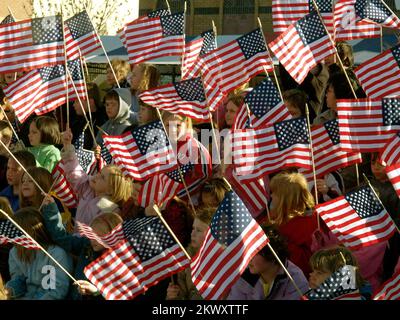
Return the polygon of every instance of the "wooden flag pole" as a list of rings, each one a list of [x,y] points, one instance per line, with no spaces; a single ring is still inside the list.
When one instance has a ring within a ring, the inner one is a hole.
[[[2,107],[0,107],[2,114],[3,112],[4,117],[7,121],[10,126],[13,133],[18,140],[20,140],[20,139],[15,130],[8,117],[6,113]]]
[[[384,27],[380,26],[380,50],[382,54],[384,50],[383,47],[383,28]]]
[[[312,164],[313,176],[314,184],[315,198],[315,202],[317,206],[318,204],[318,197],[317,182],[316,175],[315,164],[312,139],[311,133],[311,129],[309,115],[309,110],[307,102],[306,104],[306,110],[307,128],[310,141],[310,149]],[[319,213],[317,213],[317,218],[318,230],[320,230],[320,220]]]
[[[50,196],[51,196],[50,193],[52,190],[57,181],[60,176],[60,174],[53,182],[49,189],[48,193],[46,193]],[[42,208],[44,204],[44,202],[46,195],[44,195],[44,197],[38,210],[41,211]]]
[[[70,127],[70,123],[69,102],[69,96],[68,79],[67,74],[68,66],[67,47],[66,49],[65,33],[64,28],[65,28],[62,5],[60,8],[61,13],[62,27],[64,50],[65,68],[66,72],[65,76],[66,92],[66,104],[67,120],[66,127],[68,128]],[[63,111],[64,110],[60,109],[62,116]],[[72,77],[71,80],[73,82]]]
[[[166,3],[168,11],[171,13],[171,10],[170,5],[168,0],[166,0]]]
[[[78,282],[77,281],[64,267],[47,252],[38,242],[34,239],[17,223],[4,211],[1,208],[0,211],[3,215],[7,217],[7,219],[11,221],[20,231],[37,245],[40,249],[44,253],[62,270],[66,273],[68,277],[70,277],[74,282]]]
[[[366,175],[363,172],[363,177],[365,182],[366,182],[371,189],[375,196],[378,200],[381,205],[388,214],[390,216],[388,212],[380,199],[378,195],[374,189]],[[393,223],[397,230],[400,235],[400,230],[397,226],[393,220],[392,218]]]
[[[85,4],[84,7],[84,8],[89,18],[89,20],[96,35],[100,43],[102,49],[104,53],[110,68],[112,72],[118,88],[121,88],[117,77],[113,68],[111,62],[105,49],[102,41],[89,15]]]
[[[186,46],[186,16],[187,4],[185,0],[184,5],[184,14],[183,31],[183,48],[182,52],[181,73],[181,78],[182,80],[184,75],[183,72],[183,68],[185,56]]]
[[[190,260],[192,259],[191,257],[185,249],[177,237],[168,224],[163,217],[157,205],[153,205],[153,209],[155,210],[157,214],[160,219],[171,235],[177,243],[181,249],[184,253],[186,257]]]
[[[274,78],[281,98],[283,100],[282,90],[281,90],[279,82],[276,74],[275,67],[273,61],[272,56],[265,38],[261,21],[259,17],[257,17],[259,26],[262,32],[263,37],[268,54],[271,61],[271,63],[273,71]],[[265,72],[268,76],[268,72],[265,70]],[[265,66],[264,65],[264,70],[265,68]]]

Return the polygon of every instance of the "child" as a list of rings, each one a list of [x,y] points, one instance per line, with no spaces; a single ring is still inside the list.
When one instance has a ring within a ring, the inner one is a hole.
[[[61,213],[63,223],[66,228],[68,232],[72,232],[73,228],[71,212],[69,210],[56,196],[54,192],[50,189],[53,184],[53,177],[46,169],[38,167],[27,168],[27,171],[30,175],[40,186],[46,193],[50,193],[54,198],[60,213]],[[41,208],[44,197],[41,191],[37,186],[26,173],[23,173],[21,177],[19,201],[20,205],[20,208],[33,207],[37,209]]]
[[[201,300],[202,298],[192,281],[190,267],[181,272],[177,274],[177,283],[170,283],[167,292],[166,300],[175,300],[179,299],[186,300]],[[217,208],[204,208],[198,211],[193,222],[190,245],[186,249],[189,254],[193,257],[198,251],[202,245],[204,241],[209,225],[214,214]]]
[[[270,210],[272,222],[271,223],[278,227],[280,234],[288,239],[288,247],[291,261],[299,267],[300,267],[304,274],[308,275],[310,271],[309,262],[311,255],[312,234],[317,228],[317,220],[315,216],[306,216],[306,210],[314,207],[314,201],[313,197],[309,191],[307,182],[304,176],[299,173],[291,173],[283,172],[274,176],[271,180],[270,186],[271,194],[271,205]]]
[[[141,100],[139,100],[139,104],[138,121],[139,126],[141,126],[149,123],[155,121],[159,120],[158,114],[156,108],[149,105],[145,103]]]
[[[226,192],[230,190],[230,187],[223,178],[213,178],[208,181],[206,181],[202,187],[201,196],[201,202],[200,206],[207,207],[218,207],[224,198]]]
[[[104,252],[105,248],[95,241],[83,237],[72,235],[67,233],[62,223],[60,215],[52,197],[46,197],[44,202],[43,211],[43,217],[45,225],[51,237],[54,241],[68,252],[77,257],[77,260],[74,273],[74,277],[78,280],[87,280],[84,274],[84,268],[91,262],[101,256]],[[116,213],[109,212],[107,213],[102,213],[94,218],[90,225],[95,233],[101,236],[109,233],[118,225],[122,222],[122,218]],[[80,295],[76,286],[71,289],[70,295],[73,300],[83,299],[82,295]],[[78,289],[82,293],[94,293],[98,294],[97,290],[87,291]],[[83,282],[78,282],[84,287],[88,287],[88,281]]]
[[[284,103],[292,117],[295,118],[306,116],[306,108],[307,96],[304,92],[304,91],[297,89],[290,89],[292,90],[288,90],[283,93],[283,97]]]
[[[120,88],[129,88],[129,83],[127,78],[129,74],[130,70],[130,66],[128,62],[120,59],[114,59],[111,61],[111,65],[114,71],[116,77],[119,83]],[[100,97],[101,101],[104,101],[104,95],[108,92],[113,89],[118,88],[114,75],[110,67],[107,67],[106,72],[106,81],[102,82],[99,87],[100,91]]]
[[[309,284],[311,289],[316,289],[335,272],[346,265],[356,266],[356,285],[362,295],[367,299],[369,299],[371,295],[371,288],[368,283],[363,280],[359,271],[358,263],[356,259],[349,249],[341,246],[334,246],[336,247],[320,250],[314,253],[310,259],[310,263],[312,270],[309,279]]]
[[[123,88],[119,89],[113,89],[108,92],[105,96],[105,107],[108,120],[101,126],[101,130],[97,133],[96,140],[97,144],[101,146],[103,142],[103,138],[102,137],[105,133],[109,135],[119,135],[123,133],[126,128],[133,124],[136,120],[133,119],[133,114],[129,108],[131,104],[131,97],[129,89]]]
[[[10,298],[15,299],[56,300],[60,300],[66,297],[68,292],[70,279],[51,259],[40,250],[28,249],[18,245],[14,245],[10,252],[9,265],[11,280],[6,283],[6,287],[9,293]],[[72,258],[60,247],[55,245],[51,239],[44,225],[44,221],[42,216],[38,210],[33,208],[25,208],[19,210],[13,217],[18,224],[35,240],[56,260],[70,273],[72,270]],[[52,272],[53,276],[49,277],[49,273],[44,272],[43,270],[50,270],[46,272]],[[50,278],[47,281],[44,277]],[[47,283],[52,280],[54,283]],[[45,288],[44,284],[49,284]]]
[[[255,255],[249,263],[248,267],[236,283],[232,287],[226,300],[298,300],[302,297],[300,295],[273,254],[268,246],[265,246]],[[262,227],[269,240],[271,246],[275,251],[281,261],[292,277],[297,286],[302,293],[306,292],[308,288],[308,282],[301,269],[289,260],[289,254],[286,242],[276,229],[269,227]]]
[[[6,175],[8,158],[9,155],[6,149],[1,145],[0,146],[0,190],[4,189],[7,185]],[[0,120],[0,138],[7,148],[10,148],[11,141],[12,137],[12,130],[10,126],[7,121],[3,120]]]
[[[8,261],[9,253],[13,245],[9,244],[3,244],[1,245],[0,246],[0,280],[1,278],[5,281],[9,281],[10,277],[8,265]],[[0,209],[7,213],[9,216],[13,216],[13,212],[11,208],[10,204],[7,198],[3,197],[0,197]],[[0,221],[8,219],[0,213]]]
[[[89,178],[80,165],[76,156],[74,147],[71,143],[72,139],[72,134],[69,128],[63,134],[63,142],[64,146],[62,154],[66,179],[68,180],[78,197],[79,201],[76,213],[76,220],[89,225],[94,218],[102,212],[102,210],[107,210],[111,207],[111,211],[116,210],[121,207],[124,202],[128,200],[132,193],[132,184],[131,180],[123,175],[121,169],[115,166],[105,166],[96,176]]]
[[[229,129],[233,127],[236,117],[237,114],[240,108],[244,101],[244,99],[243,95],[239,94],[229,97],[228,100],[225,110],[225,128],[229,128]]]
[[[51,173],[57,163],[61,158],[59,149],[55,145],[60,144],[60,135],[59,126],[56,120],[50,117],[46,116],[40,116],[32,121],[29,128],[29,140],[32,147],[29,147],[28,150],[34,155],[36,160],[40,166],[46,169]]]

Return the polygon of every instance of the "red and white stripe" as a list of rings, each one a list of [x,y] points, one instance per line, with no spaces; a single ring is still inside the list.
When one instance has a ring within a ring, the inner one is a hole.
[[[146,154],[142,155],[131,132],[128,132],[122,135],[118,136],[103,135],[105,145],[111,154],[116,165],[120,167],[124,174],[131,176],[133,178],[141,181],[146,180],[154,174],[169,171],[177,167],[176,157],[172,148],[170,145],[166,146],[155,151],[150,151]]]
[[[185,44],[184,54],[182,64],[182,79],[188,79],[200,76],[200,66],[198,63],[199,55],[201,51],[203,45],[204,39],[202,36],[201,38],[193,40]]]
[[[358,66],[354,71],[363,89],[369,98],[381,98],[389,96],[395,96],[400,95],[400,72],[399,61],[398,63],[392,53],[392,49],[387,50],[371,59]]]
[[[324,221],[331,231],[335,234],[339,241],[352,250],[356,250],[362,247],[366,247],[370,245],[388,240],[396,230],[396,228],[389,214],[384,210],[377,215],[372,217],[361,219],[358,215],[346,200],[344,196],[341,196],[335,199],[316,206],[316,211]]]
[[[171,199],[183,188],[183,184],[177,182],[172,179],[165,174],[162,174],[151,177],[143,186],[139,194],[138,202],[144,208],[150,205],[157,204],[159,207],[166,202]]]
[[[26,71],[39,68],[50,65],[61,64],[65,62],[64,51],[64,45],[63,41],[55,41],[50,43],[40,44],[33,44],[32,33],[32,19],[21,21],[3,25],[0,25],[0,73],[8,73]]]
[[[78,203],[78,199],[73,191],[72,187],[65,177],[64,167],[62,161],[60,161],[53,170],[52,174],[53,178],[57,181],[53,186],[53,190],[59,199],[69,208],[73,208],[77,207]]]
[[[124,31],[124,35],[121,39],[125,41],[125,45],[127,49],[130,64],[137,64],[165,56],[181,56],[184,49],[184,34],[180,35],[163,37],[162,27],[160,17],[155,18],[139,19],[138,21],[127,24]]]
[[[397,163],[400,163],[400,138],[397,132],[393,137],[389,139],[381,151],[378,161],[382,164],[386,166],[390,166]]]
[[[395,164],[385,167],[385,172],[393,186],[393,187],[397,194],[400,199],[400,163],[396,163],[398,164]]]
[[[392,278],[385,282],[372,299],[375,300],[400,300],[400,271],[399,269],[392,277]]]
[[[250,223],[236,239],[227,248],[214,239],[209,229],[207,233],[203,244],[191,263],[192,277],[192,281],[203,298],[207,300],[214,300],[221,299],[234,283],[238,280],[250,261],[269,241],[269,240],[253,218]]]
[[[277,37],[274,41],[269,44],[271,50],[296,82],[302,83],[309,71],[317,65],[321,61],[327,57],[335,53],[335,48],[327,34],[325,36],[309,45],[305,46],[304,45],[294,25],[291,25],[286,31]]]
[[[139,294],[144,292],[150,287],[156,284],[163,279],[188,267],[189,261],[181,249],[177,244],[167,249],[161,254],[146,261],[141,261],[140,257],[135,253],[129,242],[125,240],[119,244],[113,250],[109,250],[96,260],[84,268],[85,276],[101,291],[103,296],[108,300],[128,300],[132,299]]]
[[[346,41],[356,39],[373,38],[377,38],[381,36],[381,28],[376,24],[366,20],[356,21],[355,7],[354,6],[356,0],[339,0],[336,4],[334,10],[334,27],[335,41]]]
[[[386,126],[383,125],[383,120],[382,103],[381,99],[344,99],[342,100],[337,100],[337,109],[339,124],[340,139],[342,151],[351,152],[377,152],[381,150],[392,136],[400,129],[400,125]]]
[[[93,52],[101,48],[101,41],[97,35],[95,31],[93,31],[76,39],[73,39],[67,23],[66,22],[64,30],[64,34],[66,43],[67,53],[68,59],[71,60],[79,58],[79,49],[82,56],[88,55],[88,54]]]

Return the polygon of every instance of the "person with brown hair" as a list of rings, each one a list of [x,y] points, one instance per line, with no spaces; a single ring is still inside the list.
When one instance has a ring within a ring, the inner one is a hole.
[[[31,146],[27,149],[34,155],[36,160],[40,166],[46,169],[51,173],[57,163],[61,158],[59,149],[54,145],[59,145],[61,141],[61,136],[58,123],[54,118],[47,116],[41,116],[36,118],[31,122],[28,135]]]
[[[295,118],[306,116],[306,110],[307,96],[304,91],[297,89],[292,89],[285,91],[283,94],[283,99],[284,103],[292,117]]]
[[[142,100],[139,100],[138,122],[138,125],[141,126],[149,123],[155,121],[159,120],[158,114],[156,108],[143,102]]]
[[[40,250],[28,249],[19,245],[14,245],[10,252],[9,263],[9,268],[12,279],[5,284],[8,297],[12,299],[47,300],[60,300],[66,297],[69,289],[70,279],[51,259]],[[72,258],[60,247],[55,245],[45,227],[43,218],[40,212],[36,208],[28,207],[17,211],[13,217],[16,222],[56,260],[69,272],[73,270]]]
[[[7,185],[6,174],[7,169],[8,157],[9,156],[7,151],[1,144],[0,146],[0,190],[4,189]],[[0,138],[3,143],[4,143],[6,147],[10,148],[12,137],[13,135],[11,127],[8,123],[8,122],[4,120],[0,120]]]
[[[227,191],[230,191],[230,187],[224,179],[219,177],[217,177],[209,180],[204,183],[202,187],[201,192],[200,207],[218,207],[224,198]]]

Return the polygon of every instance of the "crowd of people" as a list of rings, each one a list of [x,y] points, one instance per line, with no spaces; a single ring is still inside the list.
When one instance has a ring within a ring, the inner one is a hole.
[[[40,250],[31,250],[18,245],[0,244],[0,299],[72,299],[76,300],[103,299],[97,288],[86,279],[83,269],[107,250],[103,245],[78,234],[77,221],[89,225],[98,236],[107,234],[124,220],[156,215],[152,206],[142,207],[139,196],[143,181],[135,181],[124,174],[120,167],[112,163],[106,165],[95,175],[89,176],[80,165],[75,150],[81,142],[86,149],[95,151],[96,157],[100,160],[103,135],[118,135],[160,119],[157,109],[144,103],[139,99],[140,92],[160,86],[160,74],[156,66],[145,63],[131,67],[127,61],[113,60],[111,64],[117,79],[108,67],[106,82],[100,85],[88,83],[89,103],[72,102],[68,121],[65,105],[45,115],[32,115],[24,123],[20,123],[7,99],[1,93],[0,138],[5,146],[0,149],[0,208],[10,216],[69,272],[79,281],[75,283]],[[269,210],[249,207],[250,212],[264,230],[278,256],[302,293],[316,288],[344,265],[356,266],[356,284],[362,299],[368,300],[379,287],[399,269],[400,240],[397,232],[390,240],[352,251],[343,246],[322,220],[318,221],[314,212],[315,202],[324,203],[358,187],[355,165],[329,173],[311,183],[294,167],[263,177],[269,198]],[[337,118],[336,99],[354,98],[345,71],[359,98],[366,97],[353,72],[354,63],[351,46],[346,43],[338,43],[337,48],[346,70],[340,68],[333,57],[324,61],[311,70],[302,84],[298,85],[280,65],[279,80],[285,104],[292,117],[306,116],[306,103],[310,108],[309,116],[312,124],[320,124]],[[194,166],[195,180],[204,174],[203,182],[190,189],[190,198],[184,193],[163,204],[161,213],[190,255],[194,256],[201,247],[212,218],[227,191],[232,187],[242,199],[243,191],[235,188],[232,178],[233,164],[209,164],[205,171],[200,162]],[[225,299],[256,300],[300,300],[299,292],[267,245],[256,254],[238,281],[226,292]],[[399,199],[375,154],[363,154],[363,162],[359,167],[360,175],[367,175],[388,212],[399,227]],[[193,283],[189,267],[175,276],[164,279],[135,300],[174,299],[196,300],[202,298]],[[160,112],[167,132],[176,124],[176,132],[169,137],[173,143],[182,144],[190,140],[194,132],[212,128],[209,122],[200,123],[179,114]],[[213,114],[214,128],[231,129],[244,98],[249,89],[248,84],[231,92]],[[54,178],[52,173],[59,160],[63,161],[65,176],[79,200],[75,208],[68,207],[53,190]],[[56,269],[55,286],[43,287],[44,267],[51,265]],[[4,74],[1,86],[5,86],[16,80],[21,74]],[[215,152],[211,146],[207,146],[210,153]]]

